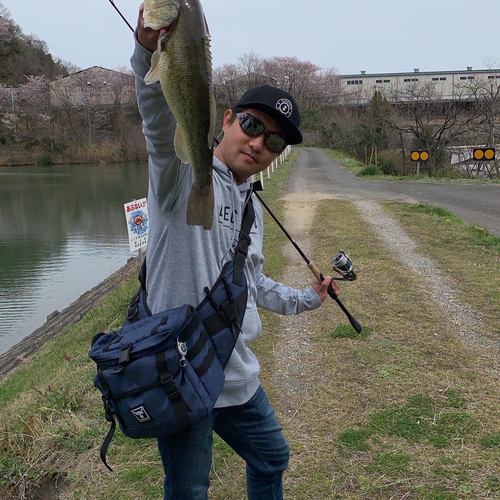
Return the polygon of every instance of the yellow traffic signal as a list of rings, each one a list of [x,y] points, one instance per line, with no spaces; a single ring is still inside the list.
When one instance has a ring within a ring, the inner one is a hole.
[[[494,147],[490,147],[488,148],[474,148],[473,151],[473,158],[476,160],[494,160],[495,158],[495,149]]]
[[[414,150],[412,151],[411,152],[410,157],[412,161],[418,161],[427,162],[429,159],[429,151],[427,150]]]

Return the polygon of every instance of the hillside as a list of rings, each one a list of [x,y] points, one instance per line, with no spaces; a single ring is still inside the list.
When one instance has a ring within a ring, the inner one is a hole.
[[[67,75],[72,65],[56,59],[49,53],[47,44],[35,35],[24,35],[22,30],[12,19],[5,7],[0,2],[0,84],[12,85],[16,86],[27,82],[24,75],[43,76],[52,81],[59,75]]]

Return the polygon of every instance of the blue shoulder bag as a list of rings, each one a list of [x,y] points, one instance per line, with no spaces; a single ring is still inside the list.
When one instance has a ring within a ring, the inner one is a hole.
[[[117,419],[123,434],[131,438],[162,438],[189,431],[192,425],[204,419],[212,411],[224,384],[224,369],[236,344],[245,312],[247,300],[247,283],[244,271],[244,265],[250,243],[250,233],[255,217],[251,196],[244,211],[239,241],[234,260],[226,263],[212,288],[205,287],[206,298],[196,307],[187,304],[152,315],[148,307],[145,283],[146,268],[144,263],[139,276],[141,287],[131,301],[123,328],[115,331],[97,334],[93,339],[89,356],[98,365],[94,383],[102,394],[105,416],[111,427],[101,448],[100,457],[108,469],[112,470],[106,462],[106,453],[115,431]]]

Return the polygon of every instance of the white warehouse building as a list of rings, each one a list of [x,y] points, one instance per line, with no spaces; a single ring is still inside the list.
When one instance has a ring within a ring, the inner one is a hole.
[[[405,89],[412,87],[429,84],[433,84],[436,92],[445,100],[456,100],[459,95],[463,95],[462,89],[481,83],[488,82],[496,89],[500,84],[500,69],[489,69],[473,70],[470,66],[467,70],[451,71],[422,72],[415,68],[413,72],[397,73],[385,73],[367,74],[364,70],[358,74],[340,75],[340,93],[343,101],[348,102],[364,103],[370,100],[376,90],[380,91],[391,101],[396,95],[404,93]]]

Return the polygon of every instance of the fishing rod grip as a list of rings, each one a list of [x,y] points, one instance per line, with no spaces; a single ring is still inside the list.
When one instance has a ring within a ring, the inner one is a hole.
[[[338,296],[330,285],[328,289],[328,293],[333,300],[335,300],[347,317],[352,326],[358,334],[359,333],[360,333],[362,329],[361,325],[350,313],[340,300]]]
[[[312,272],[316,278],[320,283],[324,280],[324,278],[322,274],[317,267],[313,262],[309,262],[308,265],[309,268]]]

